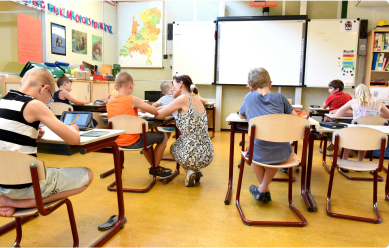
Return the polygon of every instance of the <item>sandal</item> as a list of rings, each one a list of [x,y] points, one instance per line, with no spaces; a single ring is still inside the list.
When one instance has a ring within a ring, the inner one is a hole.
[[[256,186],[255,185],[251,185],[249,189],[250,192],[253,196],[255,201],[256,200],[257,202],[264,203],[268,203],[268,201],[266,197],[266,193],[260,192]]]
[[[114,227],[116,224],[118,220],[118,215],[114,215],[110,217],[107,222],[104,223],[98,226],[98,230],[103,231],[108,230]],[[127,222],[127,221],[126,217],[124,217],[123,225],[124,224]]]

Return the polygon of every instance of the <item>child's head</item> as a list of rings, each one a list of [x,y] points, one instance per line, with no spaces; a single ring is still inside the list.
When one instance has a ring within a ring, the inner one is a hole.
[[[343,91],[344,87],[344,85],[342,81],[340,80],[333,80],[329,83],[328,87],[329,85],[329,90],[328,90],[330,94],[334,94],[338,92],[339,91]]]
[[[195,94],[198,94],[198,91],[196,87],[193,83],[191,79],[188,75],[182,75],[180,76],[174,76],[173,79],[173,85],[172,89],[173,97],[176,98],[180,96],[181,94],[181,90],[184,88],[188,91]]]
[[[126,94],[131,94],[131,93],[127,91],[132,90],[135,85],[133,78],[130,73],[126,72],[127,71],[122,71],[117,74],[115,82],[115,89],[119,91],[120,90],[124,90]]]
[[[355,93],[355,98],[357,99],[358,105],[359,106],[363,106],[366,102],[368,106],[370,102],[370,92],[369,88],[365,85],[363,84],[361,84],[356,88]]]
[[[162,83],[160,87],[163,94],[167,94],[171,93],[171,89],[172,87],[170,83],[169,85],[169,83],[165,81],[165,82]]]
[[[55,88],[54,78],[51,72],[44,68],[33,68],[25,73],[21,81],[21,86],[20,91],[25,93],[46,104],[49,104],[53,102],[53,95]]]
[[[270,85],[271,81],[270,75],[269,74],[267,70],[261,67],[257,68],[254,68],[250,69],[250,71],[248,75],[248,86],[252,88],[254,91],[260,88],[264,88]]]
[[[69,92],[72,90],[71,85],[72,85],[72,81],[70,80],[65,76],[60,76],[62,77],[58,78],[57,83],[58,88],[62,89],[60,90],[65,90]]]

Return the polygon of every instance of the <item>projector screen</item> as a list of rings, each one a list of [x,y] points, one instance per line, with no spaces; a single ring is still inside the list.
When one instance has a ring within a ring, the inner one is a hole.
[[[304,78],[304,66],[307,16],[286,16],[282,17],[270,16],[264,17],[222,17],[218,18],[217,33],[217,42],[216,49],[217,61],[215,73],[215,80],[216,84],[229,85],[247,85],[248,75],[250,68],[261,67],[265,68],[269,72],[273,86],[303,86]]]

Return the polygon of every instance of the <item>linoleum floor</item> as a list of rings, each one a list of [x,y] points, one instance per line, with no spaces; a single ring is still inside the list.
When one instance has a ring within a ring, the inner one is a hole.
[[[203,170],[204,176],[193,188],[184,187],[185,174],[183,170],[175,179],[166,185],[162,185],[161,180],[146,194],[124,193],[125,213],[128,221],[124,228],[112,239],[107,243],[105,247],[149,247],[153,246],[180,247],[205,247],[302,246],[329,246],[343,247],[388,246],[389,203],[384,200],[384,182],[378,182],[378,205],[383,220],[381,224],[372,224],[328,217],[325,208],[329,175],[321,164],[321,155],[318,150],[319,142],[315,142],[312,188],[313,195],[318,207],[318,212],[307,212],[304,202],[300,194],[300,173],[295,173],[296,181],[293,185],[294,206],[307,218],[307,227],[269,227],[247,226],[242,223],[235,202],[236,187],[238,176],[239,148],[240,135],[236,134],[234,166],[234,183],[233,194],[230,205],[223,204],[227,188],[230,132],[218,132],[213,140],[215,154],[214,159],[210,166]],[[80,195],[70,197],[75,212],[81,247],[88,246],[104,233],[97,230],[97,226],[105,222],[110,216],[118,213],[116,193],[108,191],[107,187],[114,179],[113,175],[103,179],[98,178],[101,173],[113,167],[113,157],[109,154],[92,153],[85,155],[66,156],[43,154],[38,154],[39,158],[44,160],[47,167],[86,166],[94,171],[94,180],[90,187]],[[251,184],[258,184],[251,167],[246,165],[244,173],[241,198],[242,208],[247,218],[257,220],[285,220],[294,221],[298,220],[287,204],[287,182],[272,182],[270,186],[273,201],[267,205],[255,202],[248,189]],[[22,247],[59,247],[72,245],[71,231],[65,206],[48,216],[40,216],[23,225]],[[374,218],[372,199],[373,182],[349,181],[336,172],[334,182],[332,205],[332,211]],[[146,187],[151,179],[148,175],[149,166],[144,157],[137,152],[126,152],[123,174],[123,187]],[[0,247],[10,247],[13,243],[17,232],[13,230],[0,236]],[[160,165],[174,169],[176,163],[164,160]],[[0,227],[13,219],[7,218],[0,218]],[[280,170],[276,177],[287,177]],[[365,173],[354,173],[353,175],[372,176]],[[169,149],[165,149],[165,157],[169,155]],[[386,178],[386,173],[381,171],[380,175]],[[172,143],[170,138],[168,146]]]

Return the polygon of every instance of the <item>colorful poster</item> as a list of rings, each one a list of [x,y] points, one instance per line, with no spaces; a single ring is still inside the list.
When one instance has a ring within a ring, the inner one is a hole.
[[[72,52],[77,53],[83,54],[87,54],[87,33],[82,32],[75,30],[72,29]]]
[[[51,50],[52,54],[65,55],[66,55],[66,30],[65,26],[60,25],[52,23],[51,24]]]
[[[33,62],[42,63],[42,39],[41,20],[30,16],[17,13],[17,24],[18,40],[19,64],[25,64],[29,61]]]
[[[119,31],[119,64],[123,67],[162,67],[162,17],[163,1],[159,2],[142,2],[120,3],[118,9]]]
[[[92,35],[92,59],[93,61],[97,61],[102,62],[102,37],[94,35]]]

